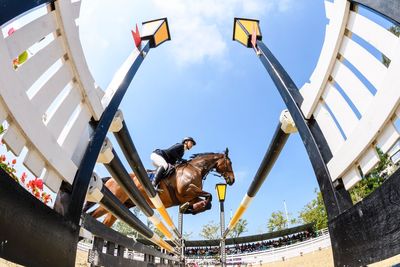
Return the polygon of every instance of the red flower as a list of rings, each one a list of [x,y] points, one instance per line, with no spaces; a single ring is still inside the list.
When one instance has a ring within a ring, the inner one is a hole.
[[[51,202],[51,196],[48,194],[44,192],[42,194],[42,201],[45,203],[43,204],[47,204],[50,200]]]
[[[33,190],[35,186],[34,187],[34,182],[35,181],[31,180],[27,183],[27,187]]]
[[[23,172],[21,177],[21,181],[24,185],[25,183],[25,179],[27,178],[27,174],[24,172]]]
[[[40,199],[40,192],[38,191],[37,190],[34,194],[34,195],[36,198]]]
[[[17,159],[13,159],[12,162],[13,165],[15,165],[17,161],[15,160]]]
[[[4,162],[5,160],[6,162],[6,158],[5,155],[1,155],[0,158],[0,160]]]
[[[34,182],[36,187],[40,189],[41,190],[43,190],[43,180],[41,179],[35,178]]]

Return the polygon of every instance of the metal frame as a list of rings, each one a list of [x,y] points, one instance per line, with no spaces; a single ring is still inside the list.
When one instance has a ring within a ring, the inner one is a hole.
[[[341,186],[335,187],[332,181],[324,158],[315,139],[321,140],[325,139],[322,133],[316,137],[316,132],[311,131],[309,124],[309,120],[305,119],[300,107],[303,99],[297,87],[292,80],[283,67],[262,41],[257,41],[258,48],[260,49],[261,53],[259,58],[271,77],[295,122],[297,128],[302,139],[312,164],[320,189],[322,193],[329,220],[330,220],[352,206],[352,202],[349,193]],[[319,128],[317,122],[312,121],[314,128]],[[328,150],[328,146],[324,149]]]

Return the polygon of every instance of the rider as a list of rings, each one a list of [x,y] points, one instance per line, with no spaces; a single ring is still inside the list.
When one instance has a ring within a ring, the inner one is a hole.
[[[154,150],[150,157],[153,165],[157,168],[153,182],[153,186],[157,189],[160,182],[164,177],[164,173],[168,168],[168,164],[175,164],[180,161],[181,161],[185,151],[190,149],[196,144],[195,140],[191,137],[185,137],[181,143],[177,143],[174,145],[167,149],[158,149]]]

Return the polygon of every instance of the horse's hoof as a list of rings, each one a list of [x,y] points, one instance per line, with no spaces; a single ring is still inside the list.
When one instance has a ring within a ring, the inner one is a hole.
[[[188,209],[190,204],[188,203],[190,202],[185,202],[187,203],[182,204],[179,208],[180,213],[184,213]]]

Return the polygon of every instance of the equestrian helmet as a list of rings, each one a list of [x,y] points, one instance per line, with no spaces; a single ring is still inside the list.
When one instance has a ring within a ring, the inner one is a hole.
[[[186,137],[182,140],[182,144],[187,141],[192,141],[194,146],[195,144],[196,146],[196,141],[191,137]]]

